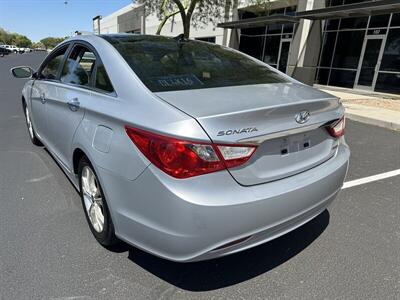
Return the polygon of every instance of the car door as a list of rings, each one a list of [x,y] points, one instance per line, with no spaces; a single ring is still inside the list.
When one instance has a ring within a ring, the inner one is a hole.
[[[47,145],[49,141],[48,139],[46,110],[47,106],[46,102],[56,96],[57,92],[56,89],[60,68],[66,52],[69,46],[68,43],[56,49],[48,56],[39,69],[37,73],[36,78],[32,87],[31,98],[31,116],[35,130],[40,139]]]
[[[61,162],[67,169],[71,170],[72,154],[71,146],[74,135],[85,114],[85,106],[91,102],[92,75],[96,61],[96,57],[93,51],[88,48],[88,45],[78,44],[74,44],[63,66],[60,77],[60,82],[57,86],[56,96],[51,99],[47,102],[47,118],[49,138],[51,140],[53,152]]]

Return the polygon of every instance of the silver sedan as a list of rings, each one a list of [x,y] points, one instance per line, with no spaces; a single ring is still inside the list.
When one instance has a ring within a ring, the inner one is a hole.
[[[94,236],[102,245],[109,246],[121,240],[166,259],[183,262],[208,259],[238,252],[278,237],[304,224],[325,210],[340,190],[346,175],[350,151],[344,140],[345,121],[343,107],[336,98],[298,82],[258,60],[234,50],[205,42],[155,36],[122,34],[78,36],[65,41],[52,51],[37,70],[26,67],[15,67],[11,71],[16,78],[28,78],[22,92],[22,102],[30,138],[35,145],[45,145],[80,193],[88,224]]]

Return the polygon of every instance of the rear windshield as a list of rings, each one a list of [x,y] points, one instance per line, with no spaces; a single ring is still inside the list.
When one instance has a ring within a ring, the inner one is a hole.
[[[151,91],[156,92],[197,89],[230,86],[287,82],[284,78],[261,63],[253,60],[239,53],[211,43],[195,41],[181,41],[171,38],[155,36],[126,36],[102,36],[115,47],[142,81]]]

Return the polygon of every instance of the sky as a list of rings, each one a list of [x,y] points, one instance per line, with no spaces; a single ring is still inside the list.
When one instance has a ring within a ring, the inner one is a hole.
[[[105,16],[131,3],[133,0],[0,0],[0,27],[8,31],[25,35],[33,41],[36,42],[43,38],[50,36],[58,37],[69,36],[77,30],[82,31],[93,31],[92,18],[98,15]]]

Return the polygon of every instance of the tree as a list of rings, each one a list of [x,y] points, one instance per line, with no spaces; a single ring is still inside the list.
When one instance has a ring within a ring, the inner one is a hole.
[[[66,38],[48,37],[45,38],[40,40],[40,43],[43,44],[46,49],[53,48],[66,39]]]
[[[9,33],[5,30],[1,28],[0,29],[0,44],[10,44],[11,40],[11,36],[10,33]]]
[[[25,36],[21,35],[17,33],[11,33],[1,28],[0,29],[0,44],[15,45],[19,47],[30,47],[32,43],[30,39]]]
[[[32,44],[32,48],[37,49],[43,49],[46,47],[40,42],[35,42]]]
[[[257,15],[264,16],[262,15],[267,15],[268,13],[271,9],[271,0],[248,0],[248,5],[251,6],[256,6],[260,8],[262,8],[264,9],[260,11],[255,13]]]
[[[18,47],[22,47],[24,48],[31,47],[32,43],[32,41],[28,38],[27,37],[22,35],[16,34],[15,38],[13,40],[13,44],[14,44]]]
[[[156,13],[161,21],[156,34],[160,34],[163,27],[168,19],[177,14],[180,14],[182,21],[184,38],[189,38],[191,23],[194,27],[198,27],[210,23],[216,24],[221,17],[225,0],[141,0],[141,3],[145,4],[146,13],[149,14]]]
[[[161,13],[162,17],[161,21],[156,32],[157,35],[160,35],[162,29],[166,23],[168,19],[174,16],[180,12],[178,9],[172,10],[174,9],[171,10],[170,0],[162,0],[162,2],[160,8]]]

